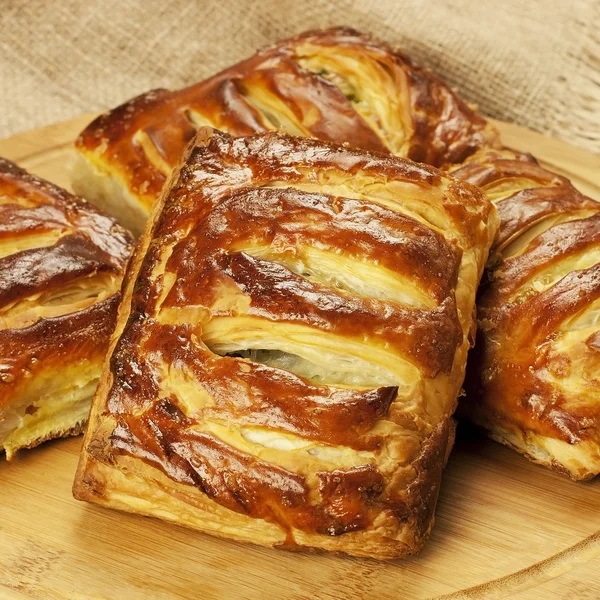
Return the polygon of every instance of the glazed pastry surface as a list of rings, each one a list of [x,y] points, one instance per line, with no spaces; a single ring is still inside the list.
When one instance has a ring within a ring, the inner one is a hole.
[[[478,189],[443,175],[439,170],[397,158],[273,133],[238,138],[207,128],[202,129],[163,193],[133,259],[111,351],[94,404],[74,488],[75,497],[129,511],[157,516],[218,535],[270,546],[332,550],[360,556],[391,558],[420,551],[431,529],[442,470],[453,440],[452,416],[463,379],[477,287],[498,223],[497,212]]]
[[[277,44],[199,84],[180,91],[157,90],[141,96],[96,119],[77,140],[79,161],[73,182],[84,195],[110,211],[136,231],[141,231],[151,206],[184,147],[199,125],[210,125],[238,135],[274,129],[407,157],[442,167],[465,180],[481,186],[498,207],[502,222],[496,254],[489,268],[480,304],[480,342],[471,355],[470,397],[463,413],[485,427],[495,439],[513,447],[535,461],[582,480],[600,472],[598,365],[600,322],[592,282],[599,261],[597,246],[597,202],[580,194],[567,179],[538,166],[533,158],[501,148],[496,130],[429,71],[420,67],[399,52],[356,31],[337,29],[307,33]],[[533,318],[543,319],[552,311],[554,320],[532,334],[514,328],[530,326]],[[573,303],[572,296],[580,294],[580,301]]]
[[[32,447],[48,439],[80,433],[89,411],[90,401],[99,380],[102,361],[116,317],[120,286],[132,243],[131,235],[110,218],[82,200],[51,184],[31,175],[13,163],[0,158],[0,447],[10,459],[19,448]]]
[[[477,345],[470,363],[468,392],[463,412],[488,431],[493,438],[516,449],[535,461],[558,470],[575,479],[589,479],[600,472],[600,204],[577,191],[568,180],[541,167],[531,156],[507,150],[487,150],[475,155],[453,174],[480,187],[496,205],[503,224],[492,251],[493,257],[479,292],[478,309],[479,331]]]
[[[153,203],[185,147],[199,126],[210,126],[238,136],[273,130],[340,143],[346,143],[369,150],[385,152],[438,166],[461,162],[485,143],[494,143],[496,131],[431,72],[416,65],[406,56],[353,30],[338,28],[324,31],[309,32],[259,51],[252,57],[203,82],[179,91],[160,89],[146,93],[99,117],[81,133],[76,143],[79,160],[74,171],[73,183],[77,191],[118,218],[135,232],[140,232]]]

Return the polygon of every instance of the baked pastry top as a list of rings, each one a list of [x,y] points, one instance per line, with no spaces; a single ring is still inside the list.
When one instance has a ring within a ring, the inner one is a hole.
[[[447,86],[428,70],[415,65],[408,57],[353,30],[338,28],[324,31],[309,32],[259,51],[256,55],[200,83],[179,91],[157,90],[144,94],[97,118],[80,135],[76,143],[79,159],[74,172],[73,184],[77,191],[115,216],[135,232],[140,232],[153,203],[188,142],[199,126],[211,126],[237,136],[273,130],[340,143],[348,142],[364,149],[385,152],[438,166],[462,161],[485,143],[495,139],[496,132]]]
[[[77,139],[79,160],[73,184],[92,201],[106,207],[136,231],[140,231],[153,202],[186,143],[198,125],[209,124],[238,135],[273,129],[391,153],[440,166],[482,187],[497,204],[502,220],[497,256],[488,273],[492,279],[504,271],[509,279],[514,275],[511,264],[520,270],[534,251],[537,270],[552,281],[551,285],[533,277],[537,290],[561,295],[552,305],[569,305],[568,289],[555,286],[567,277],[577,291],[586,271],[598,263],[593,220],[582,224],[562,222],[593,215],[598,204],[576,191],[567,179],[538,166],[533,158],[501,148],[496,131],[435,76],[396,51],[350,29],[306,33],[258,52],[255,56],[202,83],[177,92],[159,90],[145,94],[96,119]],[[492,436],[547,465],[581,479],[600,473],[597,426],[600,404],[594,400],[597,381],[595,338],[600,327],[593,303],[561,312],[568,319],[546,329],[547,337],[520,338],[519,369],[525,379],[515,385],[511,354],[516,350],[509,338],[515,324],[508,316],[495,334],[496,316],[505,315],[524,299],[515,300],[514,290],[505,295],[490,291],[482,295],[482,314],[495,316],[482,318],[481,342],[472,354],[473,365],[486,365],[478,376],[481,381],[496,372],[494,387],[483,383],[471,386],[471,401],[464,412],[491,431]],[[556,383],[555,375],[524,375],[537,371],[541,352],[551,347],[558,331],[576,318],[577,309],[590,320],[587,330],[591,343],[561,346],[560,356],[575,354],[569,364],[569,376]],[[530,297],[526,307],[548,313]],[[584,258],[578,263],[561,258],[574,253]],[[496,271],[504,254],[508,270]],[[553,232],[561,241],[560,247],[549,240]],[[555,419],[551,428],[542,424]],[[486,289],[497,290],[492,281]],[[536,252],[539,243],[546,252]]]
[[[0,451],[4,450],[9,459],[18,448],[34,446],[48,439],[80,432],[88,413],[90,401],[98,381],[103,359],[116,315],[120,285],[132,244],[132,237],[112,219],[84,201],[49,183],[31,175],[10,161],[0,158]]]
[[[475,155],[453,174],[480,187],[495,204],[503,223],[492,253],[492,260],[480,289],[478,305],[479,332],[477,345],[471,361],[468,392],[463,412],[489,431],[492,437],[529,456],[532,460],[554,468],[576,479],[586,479],[600,473],[600,204],[577,191],[567,179],[543,168],[529,155],[506,150],[486,150]]]
[[[107,365],[93,406],[74,487],[75,497],[117,508],[159,517],[215,534],[265,545],[333,550],[360,556],[390,558],[419,551],[432,526],[442,469],[453,440],[452,415],[463,379],[477,285],[498,224],[497,213],[479,190],[443,175],[435,169],[396,158],[273,133],[238,138],[207,128],[201,130],[165,189],[133,258]]]

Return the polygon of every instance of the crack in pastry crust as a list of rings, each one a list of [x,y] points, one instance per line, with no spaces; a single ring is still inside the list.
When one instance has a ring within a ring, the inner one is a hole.
[[[0,158],[0,349],[0,446],[9,459],[19,448],[32,447],[46,440],[80,432],[99,376],[100,366],[116,316],[120,285],[132,243],[131,236],[112,219],[100,213],[92,206],[51,184],[33,176],[9,161]]]
[[[452,416],[463,377],[477,283],[497,226],[497,214],[477,189],[444,177],[439,171],[390,157],[273,133],[237,138],[207,128],[200,133],[167,187],[136,253],[109,361],[94,405],[74,489],[75,497],[181,522],[209,532],[268,545],[327,549],[385,559],[419,551],[431,528],[442,468],[452,440]],[[402,186],[404,193],[393,201],[447,215],[446,236],[372,198],[350,199],[334,192],[336,179],[343,183],[349,178],[359,182],[382,181],[381,188]],[[368,262],[373,270],[386,269],[404,286],[404,297],[379,299],[334,285],[337,258],[343,266]],[[306,246],[314,246],[330,258],[321,282],[291,271],[280,256],[301,257]],[[342,377],[347,363],[373,370],[370,387]],[[294,184],[317,176],[328,180],[332,194],[300,190]],[[416,307],[414,297],[428,296],[429,305]],[[310,360],[323,371],[310,377]],[[382,367],[390,380],[378,382]],[[262,257],[252,256],[255,245]]]

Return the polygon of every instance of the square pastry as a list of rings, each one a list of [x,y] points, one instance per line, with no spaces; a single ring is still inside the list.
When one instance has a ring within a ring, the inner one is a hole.
[[[116,217],[136,234],[141,232],[152,206],[186,146],[200,126],[210,126],[238,137],[272,130],[341,144],[345,142],[366,150],[388,153],[439,167],[459,163],[482,147],[497,144],[497,131],[432,72],[386,44],[351,29],[339,28],[306,32],[261,49],[253,56],[218,73],[204,81],[179,90],[156,89],[138,96],[98,117],[83,130],[76,141],[76,160],[73,171],[73,187],[82,195]]]
[[[50,183],[32,175],[8,160],[0,159],[0,448],[9,460],[18,449],[33,447],[48,439],[80,434],[89,412],[90,403],[99,381],[101,368],[116,318],[121,282],[132,247],[132,236],[112,219],[85,201]]]
[[[442,471],[453,440],[452,416],[461,387],[472,332],[476,289],[499,221],[495,210],[480,191],[430,168],[407,160],[274,133],[238,138],[205,127],[200,131],[163,191],[132,261],[110,353],[93,406],[74,487],[76,498],[136,513],[152,515],[216,535],[270,546],[332,550],[360,556],[391,558],[419,551],[431,530]]]
[[[568,179],[544,168],[531,156],[506,149],[480,151],[453,173],[456,177],[480,187],[496,207],[501,220],[501,228],[492,249],[494,260],[489,264],[478,293],[478,339],[473,358],[469,363],[467,395],[461,407],[463,414],[487,431],[490,437],[526,455],[529,459],[577,480],[590,479],[600,473],[600,203],[578,191]]]

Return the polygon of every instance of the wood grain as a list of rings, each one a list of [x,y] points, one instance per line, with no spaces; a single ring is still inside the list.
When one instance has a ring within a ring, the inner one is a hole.
[[[216,539],[154,520],[123,514],[76,502],[69,494],[81,438],[51,442],[35,450],[22,452],[11,464],[0,458],[1,523],[0,530],[0,599],[5,600],[198,600],[257,599],[324,600],[387,599],[522,600],[571,599],[585,600],[600,599],[600,479],[579,485],[525,461],[516,454],[467,430],[462,431],[446,471],[437,513],[437,523],[428,546],[418,558],[387,563],[325,555],[307,555],[266,549]],[[68,187],[68,168],[72,139],[89,120],[89,115],[0,141],[0,154],[59,184]],[[600,200],[600,157],[515,126],[499,123],[506,144],[533,153],[545,163],[570,176],[583,191]]]

